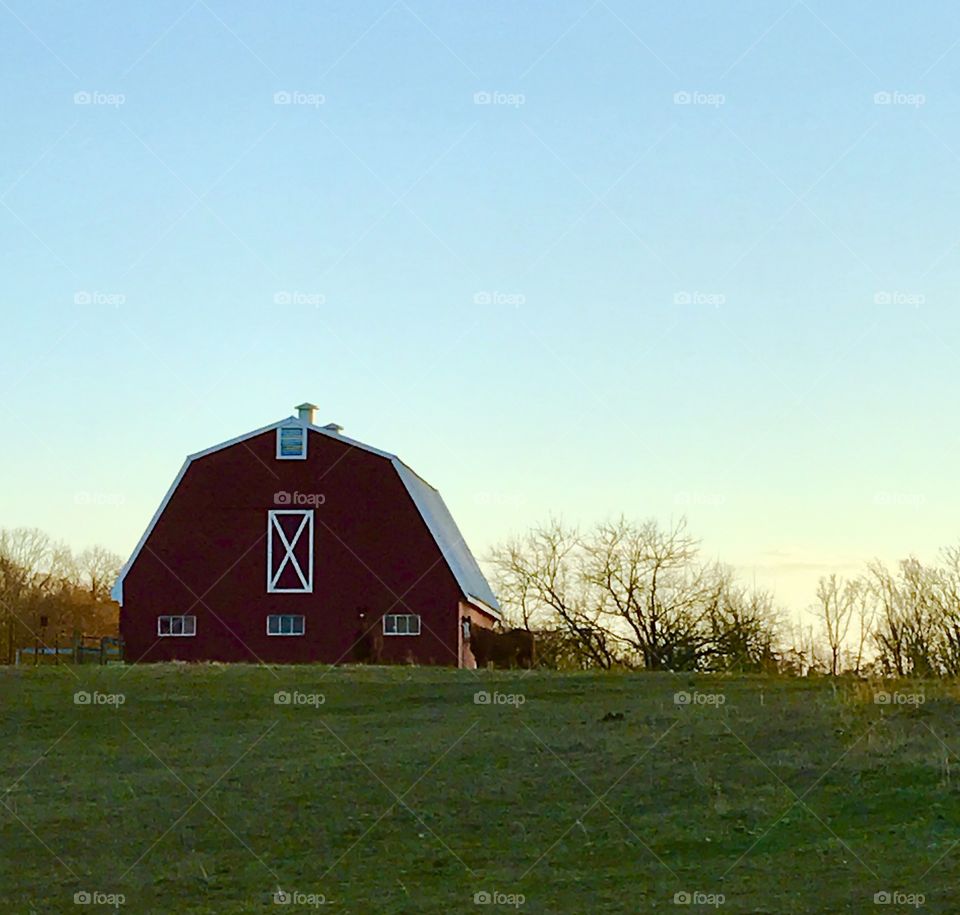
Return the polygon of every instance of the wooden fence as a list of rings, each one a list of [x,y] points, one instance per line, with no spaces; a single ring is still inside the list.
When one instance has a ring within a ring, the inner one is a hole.
[[[97,663],[103,665],[111,661],[122,661],[124,656],[122,639],[112,637],[87,636],[77,633],[70,644],[65,646],[44,644],[37,640],[34,645],[16,649],[15,658],[15,665],[32,663],[35,667],[41,663]]]

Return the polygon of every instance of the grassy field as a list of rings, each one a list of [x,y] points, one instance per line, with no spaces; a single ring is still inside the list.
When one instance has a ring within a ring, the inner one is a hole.
[[[0,906],[4,913],[105,911],[203,913],[280,911],[577,913],[716,910],[724,913],[957,912],[960,906],[960,785],[957,687],[950,684],[886,683],[880,703],[866,683],[694,676],[478,672],[422,669],[147,665],[0,670],[0,792]],[[79,892],[93,901],[79,909],[73,900]],[[893,901],[877,906],[877,893],[887,893]],[[276,909],[278,890],[291,901]]]

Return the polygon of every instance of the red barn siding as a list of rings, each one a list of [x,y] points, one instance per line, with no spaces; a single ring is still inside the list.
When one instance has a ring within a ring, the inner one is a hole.
[[[193,660],[286,662],[349,661],[359,626],[358,610],[365,607],[368,619],[387,612],[420,614],[420,637],[384,636],[383,660],[388,663],[409,660],[424,664],[456,665],[460,662],[459,607],[463,594],[412,499],[389,459],[311,431],[306,460],[276,460],[274,429],[192,461],[124,579],[121,627],[128,661]],[[272,508],[314,508],[314,555],[313,594],[266,593],[267,512]],[[157,615],[195,614],[198,629],[195,637],[157,637]],[[307,628],[303,637],[267,636],[266,615],[280,613],[304,614]],[[277,492],[315,494],[322,505],[275,504]]]

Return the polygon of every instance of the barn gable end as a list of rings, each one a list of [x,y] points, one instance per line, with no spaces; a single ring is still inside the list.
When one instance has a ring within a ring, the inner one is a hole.
[[[124,581],[136,562],[149,538],[191,466],[198,460],[280,428],[298,424],[303,427],[307,438],[312,434],[330,438],[345,445],[380,457],[389,462],[401,481],[457,584],[465,601],[477,606],[495,620],[500,617],[500,609],[497,600],[440,494],[400,460],[397,456],[344,436],[336,425],[320,426],[297,417],[288,417],[188,456],[121,572],[112,591],[113,600],[124,606]]]

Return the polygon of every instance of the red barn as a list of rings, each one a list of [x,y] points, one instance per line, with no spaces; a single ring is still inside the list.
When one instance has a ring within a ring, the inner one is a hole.
[[[499,617],[499,605],[439,493],[394,455],[345,437],[337,424],[315,425],[315,405],[303,404],[293,416],[189,456],[120,574],[112,594],[121,606],[120,625],[127,661],[347,662],[353,660],[472,666],[459,621],[466,615],[474,625],[490,627]]]

